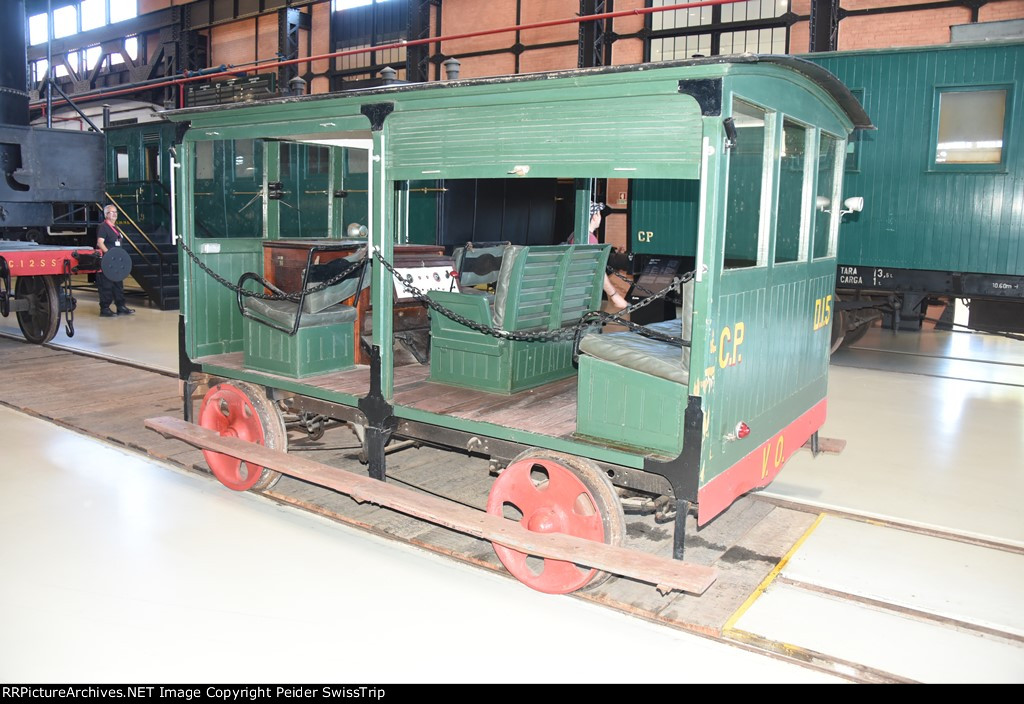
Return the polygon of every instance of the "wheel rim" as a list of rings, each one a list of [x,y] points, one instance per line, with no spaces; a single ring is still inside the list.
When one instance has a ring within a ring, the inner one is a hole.
[[[557,532],[600,542],[606,542],[605,521],[601,514],[600,504],[591,490],[575,473],[556,460],[539,457],[532,457],[512,462],[496,480],[489,495],[487,510],[490,514],[508,517],[508,507],[522,516],[517,521],[528,530],[545,533]],[[598,570],[580,567],[571,562],[537,558],[494,543],[495,552],[506,569],[524,584],[542,592],[554,594],[570,593],[584,587],[598,574]]]
[[[26,339],[33,343],[40,344],[50,341],[55,336],[59,326],[60,316],[56,286],[50,276],[29,276],[18,278],[15,287],[15,298],[28,301],[28,310],[17,312],[18,324]]]
[[[199,412],[200,426],[217,432],[221,437],[231,437],[277,449],[282,440],[271,426],[273,419],[268,411],[268,405],[262,397],[247,385],[223,383],[211,388],[204,397]],[[258,465],[253,465],[231,456],[209,450],[203,450],[204,457],[213,474],[224,486],[237,491],[268,488],[281,475]]]

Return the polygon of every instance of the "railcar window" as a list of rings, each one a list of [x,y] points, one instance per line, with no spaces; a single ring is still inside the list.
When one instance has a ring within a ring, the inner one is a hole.
[[[801,246],[803,227],[803,186],[806,175],[806,158],[808,129],[786,118],[783,124],[783,142],[780,163],[780,175],[776,233],[775,263],[798,261],[801,257]]]
[[[831,236],[831,222],[835,197],[834,193],[836,160],[839,140],[822,132],[820,139],[817,168],[816,206],[814,212],[814,235],[813,258],[817,259],[829,256],[831,252],[830,242]]]
[[[369,212],[369,154],[367,150],[346,148],[344,156],[343,189],[348,195],[342,200],[342,221],[347,226],[353,224],[364,226],[368,224]]]
[[[196,155],[195,174],[197,180],[208,180],[213,179],[214,175],[213,152],[213,142],[203,141],[196,143],[195,151]]]
[[[258,139],[204,141],[196,142],[196,170],[193,214],[196,237],[259,238],[263,236],[263,193],[259,185],[263,178],[263,142]]]
[[[1003,141],[1005,129],[1007,89],[953,89],[940,91],[938,97],[938,121],[934,163],[938,165],[948,164],[965,165],[997,165],[1003,162]]]
[[[331,211],[333,206],[332,190],[329,181],[331,147],[281,142],[280,147],[280,180],[282,184],[279,213],[279,237],[284,238],[306,237],[325,238],[330,236]]]
[[[254,180],[256,175],[256,167],[254,163],[254,144],[253,140],[245,139],[247,140],[235,140],[235,177],[239,179]]]
[[[308,161],[307,168],[307,175],[320,175],[325,176],[329,174],[329,170],[330,160],[329,162],[330,153],[327,147],[309,146],[307,154]]]
[[[737,133],[736,144],[729,154],[724,253],[724,268],[729,269],[758,266],[761,249],[760,242],[763,174],[765,143],[765,124],[766,112],[762,108],[737,100],[733,104],[733,116]]]
[[[114,148],[115,158],[115,168],[116,170],[115,177],[117,181],[126,181],[130,180],[129,160],[128,150],[128,146],[118,146]]]
[[[145,180],[150,181],[158,181],[160,178],[160,169],[159,144],[147,144],[144,146],[145,154]]]
[[[280,162],[280,175],[282,179],[286,179],[290,177],[292,173],[292,164],[294,157],[295,145],[290,143],[282,143],[280,146],[279,158]]]

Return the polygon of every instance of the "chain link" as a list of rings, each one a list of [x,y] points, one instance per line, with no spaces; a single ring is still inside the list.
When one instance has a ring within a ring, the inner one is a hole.
[[[689,347],[689,341],[663,334],[620,318],[665,296],[693,277],[695,272],[688,272],[661,290],[613,315],[597,311],[586,314],[575,325],[552,331],[532,333],[520,333],[500,330],[469,319],[432,300],[418,288],[412,285],[412,275],[404,277],[382,257],[378,249],[373,253],[377,259],[418,301],[447,318],[466,327],[486,335],[500,339],[530,342],[543,342],[561,340],[578,339],[580,331],[593,327],[598,320],[603,325],[612,322],[618,323],[649,337],[683,347]]]
[[[695,271],[687,272],[659,291],[652,292],[637,286],[651,295],[614,314],[594,311],[582,317],[575,325],[545,332],[516,332],[500,330],[469,319],[432,300],[423,291],[412,285],[412,276],[404,277],[375,250],[373,255],[416,299],[430,309],[463,326],[489,336],[513,341],[538,342],[577,339],[582,331],[596,325],[619,324],[648,337],[682,347],[689,347],[689,341],[661,333],[627,320],[622,317],[644,307],[678,289],[680,285],[693,278]],[[179,238],[178,242],[187,255],[204,272],[219,283],[237,294],[264,300],[286,300],[297,302],[301,296],[321,291],[345,278],[358,267],[366,263],[365,259],[350,264],[347,268],[326,281],[299,292],[274,294],[267,294],[242,288],[222,277],[210,268]]]
[[[411,276],[403,277],[391,264],[384,260],[378,249],[373,252],[378,261],[419,301],[429,308],[454,321],[464,326],[486,335],[500,339],[529,342],[541,342],[573,339],[580,324],[576,326],[552,331],[532,333],[522,333],[500,330],[469,319],[445,307],[429,298],[425,293],[413,285]]]
[[[179,238],[178,242],[189,257],[202,270],[219,283],[237,294],[249,297],[265,300],[288,300],[297,303],[303,295],[307,295],[321,291],[345,278],[358,268],[366,263],[365,259],[353,262],[338,274],[321,283],[298,292],[273,294],[267,294],[260,292],[247,290],[227,280],[205,265],[184,242],[183,238]]]
[[[656,293],[630,279],[626,276],[615,270],[610,267],[607,267],[605,272],[631,285],[635,289],[640,291],[646,294],[651,295]]]

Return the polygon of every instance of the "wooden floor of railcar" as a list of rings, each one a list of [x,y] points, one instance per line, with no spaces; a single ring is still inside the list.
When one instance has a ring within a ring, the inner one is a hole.
[[[504,395],[440,384],[428,381],[429,365],[411,364],[394,368],[394,404],[419,410],[488,423],[554,437],[571,437],[576,428],[576,409],[577,381],[575,376],[511,395]],[[361,366],[354,369],[311,376],[298,381],[333,392],[362,396],[369,391],[369,367]],[[199,362],[236,370],[245,370],[243,354],[239,352],[203,357]],[[271,379],[295,381],[287,377],[249,371]]]
[[[261,625],[298,627],[288,649],[306,660],[305,670],[270,642],[253,678],[336,680],[321,654],[332,649],[322,632],[359,633],[360,652],[334,650],[363,667],[345,670],[349,679],[372,680],[382,652],[415,652],[439,674],[410,681],[622,681],[656,681],[806,681],[806,672],[761,670],[740,651],[706,642],[712,663],[677,648],[689,632],[719,632],[723,639],[865,681],[1024,682],[1024,619],[1017,604],[1024,577],[1024,527],[1018,506],[1024,487],[1019,458],[1024,455],[1024,386],[1016,376],[1024,365],[1018,342],[979,336],[894,334],[877,329],[832,363],[827,434],[849,441],[842,455],[815,458],[800,452],[768,491],[745,497],[717,521],[688,535],[688,558],[721,567],[720,582],[702,598],[661,597],[651,588],[618,578],[587,598],[540,597],[502,576],[488,544],[464,544],[460,537],[364,504],[360,506],[307,484],[279,484],[272,501],[226,491],[204,473],[190,472],[195,497],[214,503],[178,508],[189,515],[173,528],[163,524],[164,492],[115,475],[133,462],[129,453],[112,465],[58,437],[41,442],[14,421],[2,425],[5,534],[18,537],[0,543],[0,559],[13,576],[2,583],[2,620],[25,637],[0,639],[0,679],[20,682],[41,671],[25,663],[47,663],[37,681],[66,680],[91,663],[98,679],[136,681],[154,672],[130,652],[187,651],[189,638],[236,653],[261,642]],[[68,354],[59,347],[80,347],[105,356],[162,358],[164,369],[176,368],[174,345],[152,352],[150,342],[174,337],[178,316],[142,308],[133,318],[100,320],[85,300],[73,341],[61,334],[48,349],[0,339],[1,405],[96,437],[181,467],[203,467],[200,453],[141,429],[142,418],[180,412],[175,378]],[[396,570],[385,575],[316,541],[317,519],[300,529],[294,545],[277,539],[302,515],[290,506],[311,507],[389,539],[371,552],[381,556],[399,541],[453,554],[487,568],[460,573],[456,561],[440,595],[416,552],[395,555]],[[490,479],[483,461],[422,447],[388,455],[391,477],[479,506]],[[674,647],[648,632],[656,653],[617,635],[587,637],[602,616],[588,614],[582,625],[566,620],[569,613],[596,603],[680,628]],[[294,432],[292,451],[360,472],[352,433],[339,426],[313,444]],[[551,640],[572,645],[554,649],[559,660],[580,651],[579,643],[614,643],[560,670],[530,665],[537,657],[536,636],[523,643],[512,637],[539,629],[548,654]],[[627,515],[627,541],[641,548],[664,546],[670,528],[647,516]],[[216,671],[185,657],[186,665],[147,679],[222,680]],[[242,522],[263,505],[277,527],[266,531]],[[113,528],[91,552],[89,526],[101,521]],[[81,565],[85,554],[97,567],[53,575],[46,565]],[[27,477],[56,482],[48,493],[26,494]],[[322,551],[301,562],[291,559],[309,540]],[[181,624],[153,628],[155,612],[177,616]],[[308,587],[319,579],[337,580],[337,587],[310,594]],[[92,517],[75,532],[72,506]],[[177,581],[204,597],[167,592]],[[674,653],[661,670],[646,667],[666,652]],[[175,558],[194,555],[197,564],[180,568]],[[92,506],[101,488],[114,503]],[[247,672],[238,659],[228,659],[232,673]],[[206,528],[211,515],[227,517],[217,528]],[[185,541],[167,553],[172,531]],[[208,575],[233,572],[228,586]],[[72,604],[75,595],[88,595],[89,606]],[[22,664],[13,676],[1,668],[8,663]],[[531,606],[514,611],[520,593]],[[107,568],[126,580],[105,580]],[[145,577],[126,578],[133,566]]]

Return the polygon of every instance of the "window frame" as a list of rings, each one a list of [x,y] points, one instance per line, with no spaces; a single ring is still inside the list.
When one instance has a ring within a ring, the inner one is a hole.
[[[931,129],[928,143],[927,166],[926,170],[931,172],[1007,173],[1008,166],[1008,153],[1012,144],[1011,126],[1013,122],[1013,103],[1014,99],[1012,83],[974,83],[968,84],[938,85],[934,87],[931,120]],[[938,146],[941,96],[948,93],[961,93],[1005,90],[1005,96],[1001,157],[999,163],[954,163],[936,162],[936,156]]]
[[[807,262],[809,258],[813,217],[809,217],[816,187],[818,144],[817,136],[819,131],[815,126],[786,113],[779,113],[777,118],[780,122],[775,150],[777,157],[773,176],[776,184],[771,231],[772,235],[770,258],[772,266],[776,267]],[[795,258],[782,261],[778,260],[779,213],[779,203],[783,200],[782,187],[782,149],[785,143],[785,128],[787,122],[804,130],[804,160],[801,179],[797,253]]]
[[[737,102],[764,112],[763,138],[758,226],[755,263],[747,266],[727,266],[729,205],[732,195],[730,180],[732,168],[732,150],[726,155],[725,188],[725,198],[722,228],[722,252],[720,264],[723,272],[741,271],[755,269],[767,269],[773,260],[774,256],[772,239],[775,215],[775,205],[774,191],[777,181],[777,169],[775,165],[779,149],[776,133],[781,133],[781,125],[782,115],[776,110],[741,94],[733,93],[730,98],[729,117],[734,116]]]
[[[838,233],[842,215],[843,201],[841,189],[844,181],[846,148],[847,140],[826,130],[815,129],[817,136],[816,143],[815,168],[813,181],[812,210],[810,221],[812,225],[809,234],[808,259],[813,262],[837,257],[838,247]],[[819,189],[818,175],[821,171],[816,167],[820,163],[822,139],[826,136],[836,141],[836,151],[832,165],[832,184],[831,207],[829,213],[828,243],[826,247],[826,253],[820,256],[815,254],[815,245],[818,241],[816,200]]]

